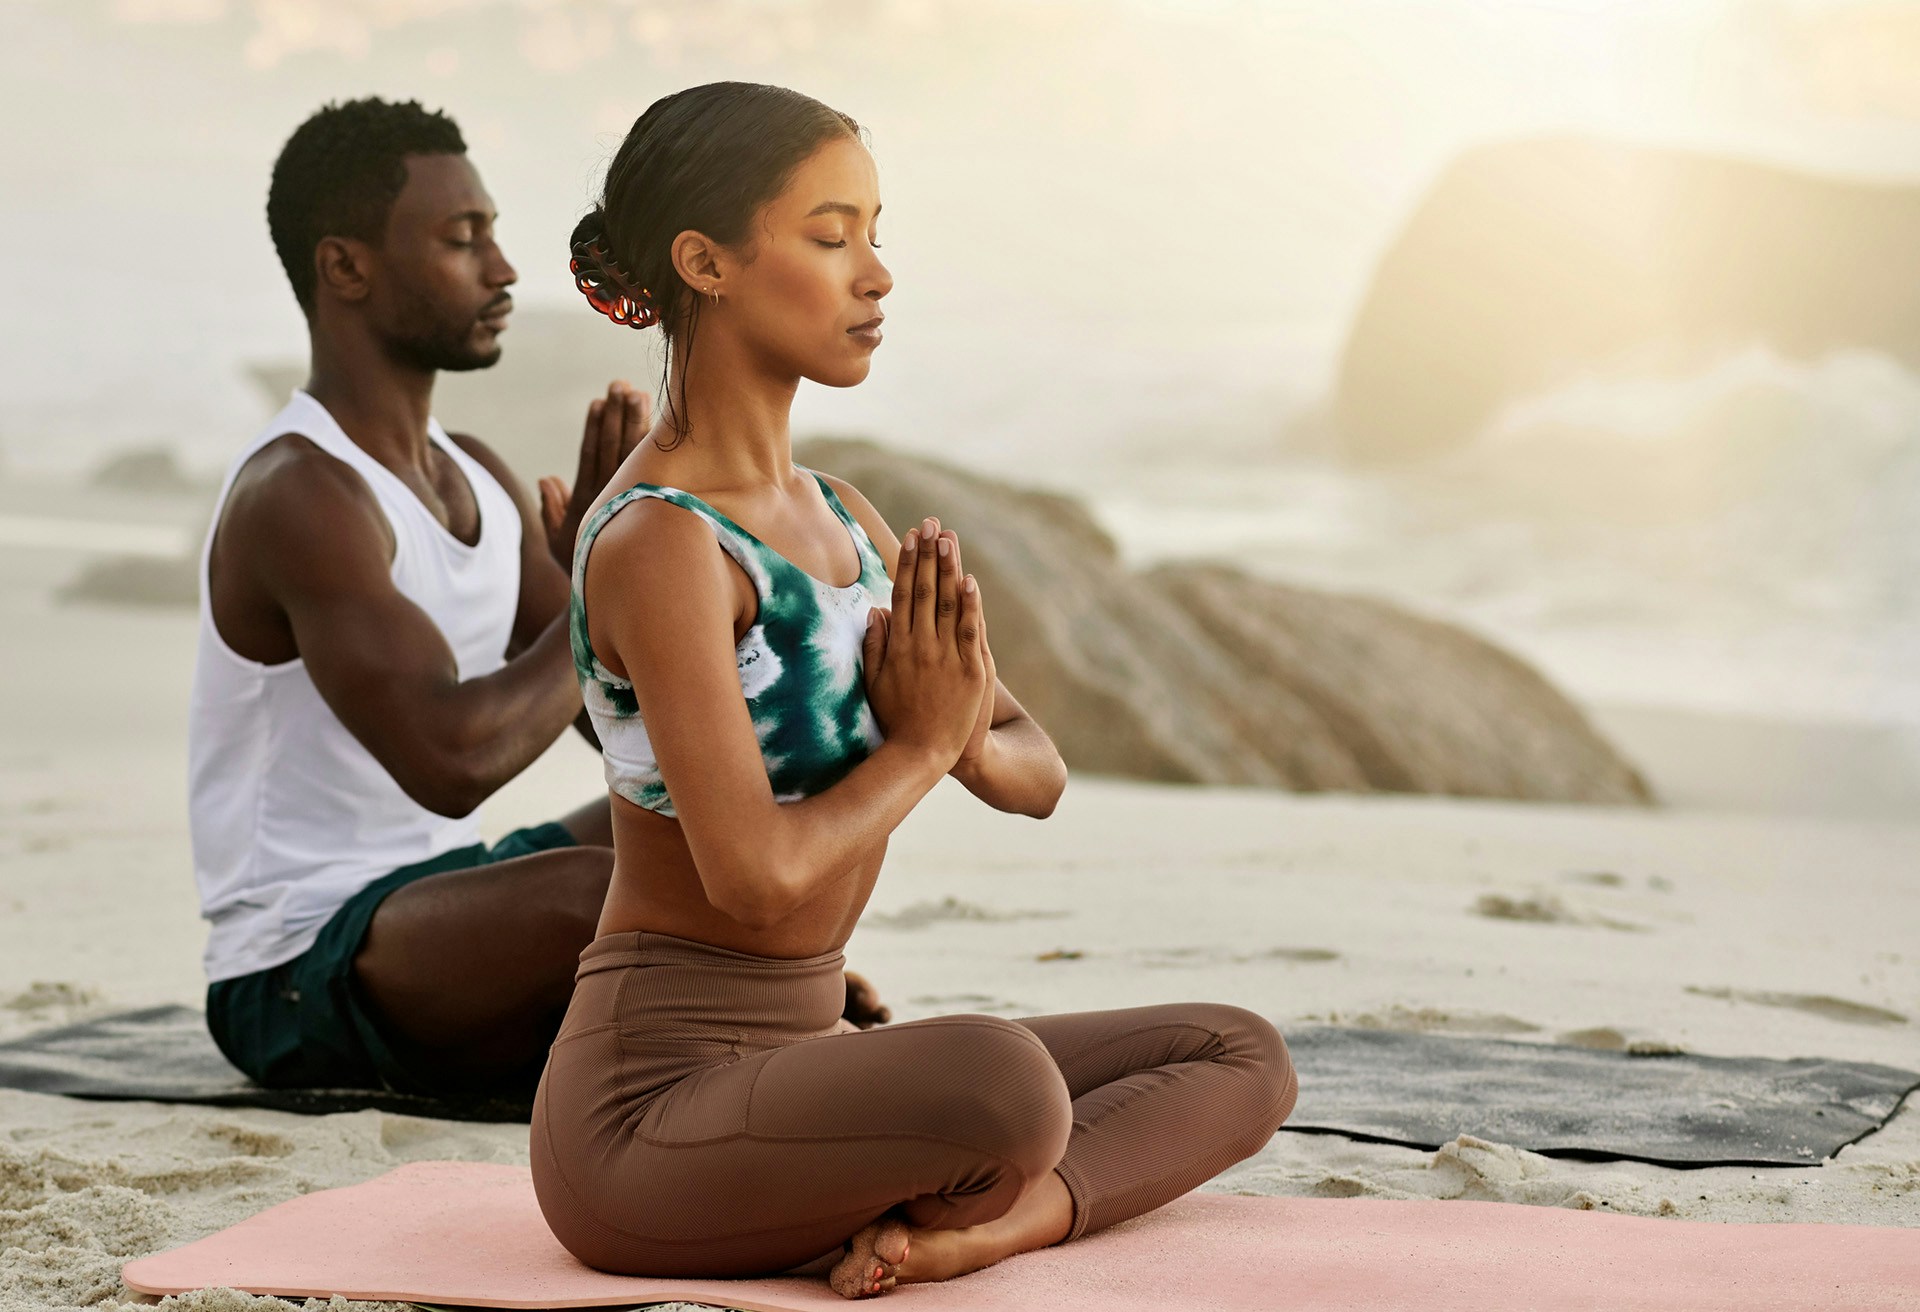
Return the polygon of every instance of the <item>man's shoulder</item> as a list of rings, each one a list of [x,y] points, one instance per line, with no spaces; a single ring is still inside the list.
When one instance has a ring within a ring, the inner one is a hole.
[[[275,512],[297,512],[302,506],[317,506],[331,513],[353,506],[377,509],[377,498],[362,474],[304,434],[291,430],[265,441],[236,470],[227,501]]]
[[[278,544],[293,544],[306,552],[318,540],[334,540],[367,528],[391,554],[391,528],[371,487],[357,470],[303,434],[291,430],[267,440],[248,456],[236,471],[214,530],[224,547],[244,546],[248,553],[271,552]]]

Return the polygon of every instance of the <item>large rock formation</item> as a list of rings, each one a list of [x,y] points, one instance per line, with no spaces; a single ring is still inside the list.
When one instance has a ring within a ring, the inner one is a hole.
[[[892,525],[908,525],[930,512],[960,533],[965,564],[981,581],[991,642],[1002,677],[1055,739],[1071,767],[1095,773],[1176,782],[1275,786],[1299,790],[1402,791],[1617,804],[1651,801],[1645,781],[1591,727],[1577,708],[1522,662],[1457,627],[1420,618],[1380,602],[1263,582],[1221,565],[1168,565],[1143,573],[1125,568],[1112,543],[1077,502],[1023,489],[861,442],[818,438],[799,447],[801,461],[854,481]]]
[[[1729,159],[1635,146],[1556,138],[1470,150],[1444,172],[1381,260],[1346,343],[1337,383],[1335,417],[1345,451],[1370,460],[1446,451],[1465,442],[1505,403],[1575,374],[1625,363],[1637,369],[1685,369],[1727,349],[1760,342],[1789,357],[1810,358],[1844,347],[1877,348],[1920,366],[1920,187],[1854,184]]]

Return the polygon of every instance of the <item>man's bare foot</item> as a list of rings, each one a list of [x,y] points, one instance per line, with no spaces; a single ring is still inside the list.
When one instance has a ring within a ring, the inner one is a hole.
[[[828,1281],[833,1291],[846,1298],[870,1297],[893,1289],[899,1267],[910,1255],[911,1244],[908,1228],[900,1221],[883,1219],[868,1226],[849,1239],[847,1254],[830,1271]]]

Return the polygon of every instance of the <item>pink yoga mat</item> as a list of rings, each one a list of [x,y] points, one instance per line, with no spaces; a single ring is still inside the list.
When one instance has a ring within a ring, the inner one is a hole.
[[[1193,1194],[1145,1217],[1069,1245],[1021,1256],[947,1284],[904,1287],[883,1297],[887,1306],[975,1312],[1167,1312],[1171,1309],[1471,1309],[1475,1312],[1581,1309],[1660,1312],[1920,1308],[1920,1230],[1828,1225],[1743,1225],[1659,1220],[1498,1203],[1262,1198]],[[526,1169],[492,1164],[416,1163],[359,1185],[298,1197],[197,1242],[127,1263],[122,1278],[135,1291],[162,1296],[216,1285],[281,1296],[327,1296],[507,1308],[554,1308],[681,1301],[767,1312],[821,1312],[848,1306],[817,1279],[694,1281],[611,1276],[583,1267],[557,1244],[540,1218]]]

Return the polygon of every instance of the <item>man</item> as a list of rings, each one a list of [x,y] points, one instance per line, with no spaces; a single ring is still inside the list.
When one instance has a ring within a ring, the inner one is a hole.
[[[274,242],[310,328],[311,381],[232,464],[202,558],[200,643],[190,720],[190,802],[197,882],[207,920],[208,1024],[223,1052],[256,1081],[273,1086],[383,1087],[425,1093],[531,1090],[568,1001],[578,954],[592,940],[613,863],[606,799],[483,848],[473,815],[479,803],[532,762],[582,712],[567,633],[571,550],[581,514],[651,423],[650,398],[621,382],[590,405],[575,484],[542,479],[539,506],[493,452],[473,437],[446,435],[429,413],[436,372],[485,368],[499,359],[516,273],[494,240],[494,209],[452,120],[417,105],[369,99],[325,107],[294,132],[275,165],[267,209]],[[862,980],[849,975],[848,1016],[865,1025],[887,1018]]]

